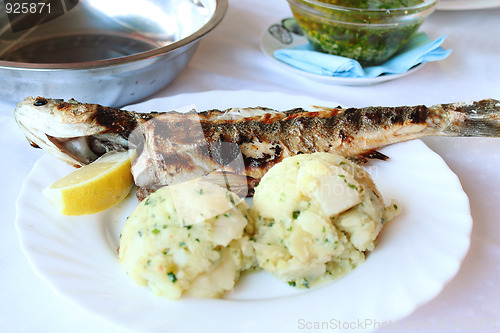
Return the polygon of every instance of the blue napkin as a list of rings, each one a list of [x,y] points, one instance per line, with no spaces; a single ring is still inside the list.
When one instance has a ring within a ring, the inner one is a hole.
[[[404,73],[414,66],[422,63],[441,60],[446,58],[451,52],[440,47],[446,37],[443,36],[433,41],[423,32],[415,34],[400,51],[390,59],[383,64],[376,66],[372,66],[363,68],[358,61],[348,58],[315,51],[310,44],[276,50],[273,55],[278,59],[292,66],[311,73],[329,76],[359,78],[363,77],[370,78],[376,77],[382,74],[395,74]]]

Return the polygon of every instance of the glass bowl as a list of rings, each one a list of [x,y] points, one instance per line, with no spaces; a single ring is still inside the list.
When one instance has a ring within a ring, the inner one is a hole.
[[[419,28],[424,21],[436,8],[437,0],[399,0],[395,1],[381,0],[364,1],[360,0],[287,0],[295,19],[304,32],[311,45],[318,51],[355,59],[363,66],[378,65],[390,59],[410,38]]]

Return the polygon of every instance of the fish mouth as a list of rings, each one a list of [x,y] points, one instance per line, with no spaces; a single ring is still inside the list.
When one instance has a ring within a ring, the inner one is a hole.
[[[67,156],[76,166],[81,166],[89,164],[101,156],[110,151],[125,151],[129,149],[128,139],[119,134],[113,133],[107,134],[66,138],[60,138],[47,135],[46,136],[50,143],[63,154]]]

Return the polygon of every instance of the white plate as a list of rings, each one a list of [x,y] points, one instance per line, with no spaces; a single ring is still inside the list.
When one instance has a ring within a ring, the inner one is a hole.
[[[500,7],[500,0],[439,0],[437,7],[438,10],[473,10],[491,8]]]
[[[341,333],[344,323],[348,323],[351,331],[365,332],[382,323],[394,323],[437,295],[448,281],[456,274],[469,246],[472,223],[468,200],[456,176],[447,166],[443,160],[419,140],[383,148],[382,152],[391,157],[387,162],[375,161],[366,166],[386,199],[397,198],[403,213],[384,228],[378,246],[365,262],[345,277],[301,293],[263,272],[249,274],[223,299],[204,299],[184,298],[176,302],[153,296],[146,288],[135,285],[126,275],[117,262],[117,251],[120,231],[125,219],[138,203],[132,193],[123,203],[100,214],[80,217],[65,217],[57,214],[41,195],[42,189],[74,169],[54,157],[46,155],[37,161],[25,182],[17,203],[17,225],[22,247],[36,272],[58,292],[88,310],[124,327],[146,331],[168,330],[174,332],[301,332],[314,323],[328,323],[330,329]],[[295,106],[329,104],[309,98],[273,93],[213,91],[204,93],[181,95],[153,100],[127,108],[138,110],[166,110],[194,104],[199,110],[235,106],[266,106],[285,109]]]
[[[418,64],[411,69],[404,73],[398,74],[389,74],[371,78],[359,78],[339,77],[315,74],[297,68],[279,60],[274,57],[274,52],[279,49],[287,47],[299,46],[308,43],[307,39],[303,36],[292,33],[286,38],[289,40],[286,43],[276,38],[266,29],[261,38],[261,49],[274,63],[285,69],[314,80],[332,84],[351,86],[371,85],[397,79],[412,74],[426,64]]]

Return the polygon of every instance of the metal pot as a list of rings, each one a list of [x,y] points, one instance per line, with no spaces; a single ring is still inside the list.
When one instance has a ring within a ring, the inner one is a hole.
[[[43,7],[39,6],[34,10],[19,8],[18,14],[12,12],[17,8],[8,5],[9,0],[5,0],[5,6],[0,11],[0,98],[17,102],[28,96],[42,96],[67,99],[74,98],[81,101],[118,107],[138,101],[160,90],[176,78],[190,61],[201,39],[221,21],[228,7],[227,0],[64,0],[47,1],[52,4],[61,1],[61,6]]]

